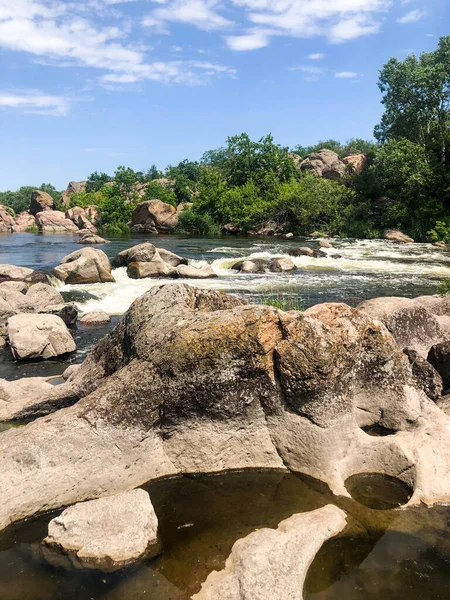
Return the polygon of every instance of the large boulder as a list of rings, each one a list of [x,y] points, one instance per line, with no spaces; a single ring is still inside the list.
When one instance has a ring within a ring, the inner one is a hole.
[[[336,153],[327,149],[323,149],[317,152],[309,154],[300,164],[300,169],[303,171],[308,171],[318,177],[322,177],[327,179],[338,180],[342,178],[346,173],[346,166]]]
[[[86,181],[82,181],[78,182],[70,181],[65,191],[62,192],[60,199],[60,203],[64,206],[69,206],[71,197],[75,193],[86,192]]]
[[[39,406],[45,405],[55,390],[55,386],[50,383],[48,379],[41,377],[28,377],[12,381],[7,381],[0,378],[0,421],[11,421],[17,419],[24,419],[30,416],[37,416],[39,413]],[[67,404],[62,403],[58,406],[61,408]]]
[[[14,212],[13,210],[2,205],[0,205],[0,233],[9,233],[13,231],[15,225],[14,216]]]
[[[290,272],[297,269],[295,265],[290,258],[272,258],[268,263],[268,269],[272,272]]]
[[[76,504],[64,510],[62,514],[50,521],[48,528],[48,534],[43,543],[75,557],[83,567],[112,571],[125,567],[145,556],[150,557],[158,551],[158,540],[157,536],[158,520],[147,492],[141,489],[138,489],[100,499]]]
[[[280,523],[277,529],[261,529],[236,542],[223,570],[219,572],[213,571],[202,585],[201,591],[193,596],[193,600],[302,600],[304,583],[311,563],[325,541],[338,534],[346,525],[346,514],[334,505],[329,505],[311,512],[296,514]]]
[[[61,318],[55,315],[43,314],[18,314],[9,318],[7,327],[9,340],[13,354],[16,359],[34,359],[38,358],[45,359],[51,358],[72,352],[76,350],[76,345],[70,333]]]
[[[434,367],[449,387],[450,383],[450,341],[443,341],[431,347],[427,358],[429,363]]]
[[[415,298],[415,302],[419,304],[424,307],[432,313],[437,316],[450,316],[450,295],[431,295],[427,296],[422,296]]]
[[[232,265],[232,269],[244,273],[262,273],[267,272],[268,266],[268,259],[246,259],[238,261]]]
[[[397,243],[404,243],[406,244],[415,242],[413,241],[415,240],[402,232],[398,230],[389,230],[387,231],[386,231],[384,236],[386,240],[391,241]]]
[[[7,302],[15,314],[22,312],[34,312],[35,308],[32,299],[27,298],[24,294],[16,290],[3,287],[0,290],[0,297]]]
[[[272,236],[281,235],[285,229],[285,224],[281,223],[271,220],[269,220],[248,232],[249,235],[260,236]]]
[[[32,191],[29,213],[35,216],[40,212],[53,210],[54,206],[54,201],[51,195],[46,192],[38,190]]]
[[[181,265],[176,268],[176,276],[182,278],[203,279],[216,278],[217,275],[210,264],[205,264],[197,267],[190,265]]]
[[[426,394],[429,398],[436,402],[442,396],[443,388],[443,379],[429,361],[421,357],[418,352],[412,349],[405,348],[404,351],[410,362],[413,375],[418,385]]]
[[[132,231],[145,231],[151,233],[159,232],[164,233],[172,233],[178,224],[178,213],[176,207],[156,199],[145,201],[137,205],[132,214]]]
[[[36,213],[35,222],[39,230],[44,233],[55,232],[73,232],[78,230],[78,228],[71,220],[66,218],[64,213],[54,210],[44,210],[46,211]]]
[[[34,308],[37,312],[53,305],[57,305],[64,304],[64,300],[61,294],[52,286],[42,283],[37,283],[29,288],[26,294],[26,299]]]
[[[53,269],[55,276],[67,284],[84,284],[104,282],[114,282],[115,280],[111,272],[111,268],[109,260],[105,253],[97,249],[87,247],[76,251],[64,257],[61,262],[62,263]]]
[[[13,232],[22,232],[26,231],[30,227],[36,226],[35,219],[34,215],[33,215],[28,212],[23,212],[14,217],[14,221]]]
[[[345,165],[350,166],[350,168],[353,173],[360,174],[366,170],[368,162],[367,155],[361,153],[359,154],[355,154],[349,155],[343,158],[342,161]]]
[[[444,339],[444,334],[436,317],[424,307],[410,299],[399,297],[388,297],[384,298],[376,298],[359,304],[358,309],[383,322],[394,337],[401,348],[411,348],[419,352],[420,356],[426,358],[430,347]]]
[[[24,281],[28,278],[33,275],[34,272],[33,269],[13,265],[5,264],[0,264],[0,282],[7,281]]]

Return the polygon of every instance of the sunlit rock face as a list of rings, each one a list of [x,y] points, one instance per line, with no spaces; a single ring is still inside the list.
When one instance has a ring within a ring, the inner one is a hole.
[[[1,526],[43,510],[131,489],[159,476],[249,468],[279,468],[303,472],[327,483],[335,493],[347,495],[344,481],[355,473],[374,472],[399,477],[414,490],[410,503],[432,503],[450,499],[450,435],[448,418],[417,386],[407,357],[381,321],[343,304],[321,304],[303,313],[294,311],[286,313],[267,306],[253,306],[220,292],[194,289],[182,283],[155,287],[136,300],[112,332],[98,344],[57,393],[60,406],[66,397],[79,402],[15,431],[3,432],[0,439]],[[373,438],[362,429],[377,426],[392,434]]]

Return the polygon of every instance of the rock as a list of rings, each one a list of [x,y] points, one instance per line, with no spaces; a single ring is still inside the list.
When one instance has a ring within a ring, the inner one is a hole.
[[[342,531],[346,525],[346,515],[342,510],[331,504],[313,511],[295,515],[281,522],[276,530],[264,528],[254,532],[236,542],[223,570],[219,572],[213,571],[202,586],[201,591],[193,596],[193,600],[302,600],[304,583],[310,566],[324,542]]]
[[[187,259],[181,257],[172,252],[162,248],[158,248],[159,255],[163,261],[173,267],[177,267],[181,265],[187,265],[188,263]]]
[[[64,304],[64,300],[61,294],[52,286],[41,283],[37,283],[29,288],[26,294],[26,300],[38,311],[52,305],[59,305]]]
[[[0,205],[0,233],[11,233],[14,229],[15,224],[14,217],[14,212],[12,209],[8,208],[3,205]]]
[[[50,280],[49,276],[45,273],[37,271],[33,271],[31,274],[25,277],[24,282],[30,285],[36,284],[39,283],[50,284]]]
[[[97,244],[110,243],[109,241],[99,236],[89,232],[89,233],[84,234],[81,238],[77,243],[82,244],[87,244],[92,245]]]
[[[137,205],[132,214],[132,231],[137,231],[134,227],[143,227],[145,231],[152,232],[155,228],[157,232],[167,233],[172,232],[178,224],[178,216],[177,209],[172,205],[165,203],[160,200],[151,200],[145,201]]]
[[[450,383],[450,341],[445,341],[436,344],[431,347],[427,358],[428,362],[433,366],[448,386]]]
[[[332,248],[332,246],[330,242],[326,239],[320,239],[319,242],[319,247],[322,248]]]
[[[444,250],[448,249],[448,245],[444,242],[443,241],[440,241],[432,243],[433,247],[436,247],[440,249],[444,249]]]
[[[103,282],[116,282],[111,273],[111,267],[108,258],[105,253],[97,249],[87,247],[76,251],[66,256],[62,259],[61,264],[54,268],[54,275],[67,284],[85,284]]]
[[[225,224],[222,228],[222,233],[225,235],[238,235],[242,233],[242,226],[231,223],[227,223],[229,224]]]
[[[367,155],[360,153],[362,154],[357,154],[349,155],[343,158],[342,161],[345,165],[350,166],[352,172],[356,174],[360,174],[366,170],[368,162]]]
[[[66,218],[63,212],[54,210],[45,210],[47,211],[37,213],[35,217],[35,222],[40,231],[44,233],[53,232],[72,232],[77,231],[77,227],[71,220]]]
[[[68,367],[65,370],[62,374],[62,377],[66,380],[67,380],[74,376],[79,370],[81,366],[81,364],[73,364]]]
[[[79,321],[84,325],[103,325],[110,322],[111,320],[110,316],[102,310],[95,310],[85,314]]]
[[[69,326],[75,325],[78,319],[78,310],[77,306],[73,303],[69,303],[67,304],[60,304],[48,305],[38,310],[39,313],[51,314],[56,315],[61,318],[66,325]]]
[[[8,336],[13,354],[16,359],[33,359],[38,358],[47,359],[75,351],[76,347],[75,343],[70,333],[61,318],[55,315],[41,314],[18,314],[8,318]]]
[[[127,266],[131,263],[136,262],[151,262],[155,256],[157,249],[152,243],[144,243],[132,247],[125,250],[116,255],[111,261],[113,266],[117,268],[123,266]]]
[[[280,224],[271,220],[248,232],[249,235],[264,236],[270,236],[281,235],[285,227],[285,224]]]
[[[81,216],[86,216],[86,212],[84,208],[77,206],[69,208],[65,213],[66,218],[71,220],[76,224],[78,225],[78,218]]]
[[[6,301],[13,311],[15,313],[23,312],[25,313],[34,312],[34,306],[31,300],[27,296],[20,292],[10,289],[4,288],[0,288],[0,298]]]
[[[199,267],[195,267],[191,265],[181,265],[176,268],[176,272],[178,277],[184,278],[203,279],[212,278],[216,278],[217,275],[210,264],[206,264]]]
[[[16,314],[16,310],[12,307],[10,303],[6,301],[3,297],[0,296],[0,336],[2,340],[6,338],[7,332],[7,322],[10,317]],[[3,342],[2,345],[3,348]]]
[[[287,238],[293,238],[294,236],[295,235],[291,232],[287,233],[286,233],[284,237]]]
[[[20,267],[13,265],[4,264],[0,264],[0,282],[7,281],[24,281],[35,272],[33,270],[25,267]]]
[[[26,282],[20,281],[5,281],[1,283],[0,284],[0,289],[12,290],[16,292],[18,292],[24,294],[26,293],[29,287]]]
[[[132,262],[128,264],[127,271],[128,278],[137,279],[159,277],[171,277],[176,276],[176,270],[171,266],[163,261],[159,255],[157,249],[151,262]]]
[[[335,152],[327,149],[323,149],[318,152],[310,153],[301,163],[299,168],[303,171],[308,171],[318,177],[322,177],[327,179],[338,180],[342,178],[346,173],[346,166]]]
[[[269,261],[266,259],[254,259],[252,260],[240,260],[233,264],[232,269],[240,272],[247,273],[262,273],[266,272],[267,266]]]
[[[415,298],[415,302],[419,304],[424,307],[435,315],[440,316],[450,316],[450,295],[432,295],[428,296],[423,296]]]
[[[28,408],[40,403],[42,398],[54,391],[54,386],[46,378],[40,377],[29,377],[11,381],[0,379],[0,422],[10,421],[20,418],[27,418],[28,414]]]
[[[442,396],[443,388],[443,382],[442,378],[433,366],[426,360],[419,355],[417,351],[405,347],[404,352],[409,359],[414,377],[418,385],[426,394],[430,399],[436,402]]]
[[[187,265],[187,260],[165,249],[159,249],[150,243],[144,243],[132,247],[119,253],[112,261],[113,266],[118,267],[127,265],[127,272],[128,276],[135,279],[164,276],[167,277],[178,277],[176,266]]]
[[[111,332],[104,336],[69,381],[57,386],[51,403],[71,400],[77,403],[19,429],[0,434],[0,528],[31,515],[89,499],[126,491],[163,476],[253,468],[291,469],[322,480],[337,494],[349,497],[344,482],[353,474],[372,472],[399,478],[414,490],[409,505],[450,502],[450,420],[416,385],[408,360],[384,325],[373,317],[342,304],[324,304],[304,312],[282,312],[272,307],[249,305],[236,297],[179,283],[155,286],[136,300]],[[381,437],[369,436],[362,428],[376,425],[397,433]]]
[[[290,258],[273,258],[268,263],[268,267],[271,272],[289,272],[297,269],[295,265]]]
[[[442,340],[445,336],[435,316],[425,308],[411,299],[398,297],[387,297],[385,298],[378,298],[366,301],[359,305],[358,309],[383,322],[394,337],[401,348],[411,348],[419,352],[420,356],[426,358],[430,347]]]
[[[89,205],[86,210],[86,216],[87,218],[93,226],[97,226],[101,224],[101,213],[98,207],[94,205]]]
[[[437,406],[446,414],[450,416],[450,394],[440,398],[436,403]]]
[[[287,253],[292,256],[296,257],[303,256],[314,257],[314,251],[312,248],[306,247],[299,247],[297,248],[291,248],[287,250]]]
[[[66,190],[61,193],[60,199],[60,203],[65,206],[67,206],[70,204],[71,196],[75,193],[86,192],[86,181],[82,181],[78,182],[71,181],[68,185]]]
[[[329,237],[328,234],[319,231],[315,231],[311,233],[310,237],[311,237],[315,239],[320,238],[327,238]]]
[[[14,221],[13,232],[24,232],[29,228],[35,226],[35,219],[34,215],[33,215],[28,212],[23,212],[14,217]]]
[[[48,528],[48,537],[44,539],[44,544],[58,549],[77,558],[83,567],[112,571],[128,566],[145,556],[151,556],[157,553],[158,545],[157,533],[158,520],[147,492],[141,489],[137,489],[104,498],[76,504],[66,509],[57,517],[50,521]]]
[[[33,190],[31,197],[31,201],[29,211],[31,215],[35,216],[39,213],[43,212],[52,211],[54,207],[54,201],[51,195],[45,192],[38,190]]]
[[[390,230],[385,232],[385,239],[391,241],[398,243],[413,243],[415,239],[413,239],[402,232],[398,230]]]

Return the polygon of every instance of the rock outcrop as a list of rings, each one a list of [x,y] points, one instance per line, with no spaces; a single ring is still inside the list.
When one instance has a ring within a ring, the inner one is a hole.
[[[111,272],[111,268],[109,260],[105,253],[97,249],[87,247],[76,251],[64,257],[61,262],[53,271],[55,276],[67,284],[85,284],[103,282],[114,282],[115,280]]]
[[[156,234],[159,233],[172,233],[178,224],[178,217],[179,213],[175,207],[160,200],[155,199],[142,202],[137,205],[133,212],[131,228],[132,232],[143,232]]]
[[[0,204],[0,233],[10,233],[14,230],[15,224],[14,215],[14,211]]]
[[[6,264],[0,264],[0,282],[11,281],[25,282],[30,284],[38,281],[41,279],[45,278],[45,276],[41,277],[42,274],[31,269],[30,268]]]
[[[65,191],[63,191],[60,197],[60,203],[64,206],[69,206],[71,197],[75,193],[86,192],[86,181],[82,181],[78,182],[70,181]]]
[[[317,152],[309,154],[300,164],[300,169],[303,171],[309,171],[315,176],[333,180],[340,180],[347,172],[346,166],[335,152],[327,149],[323,149]]]
[[[45,211],[36,213],[35,222],[39,230],[44,233],[59,232],[74,232],[78,230],[78,228],[71,220],[66,218],[64,213],[56,210],[45,210]]]
[[[49,523],[47,536],[44,541],[46,545],[59,550],[76,558],[78,563],[84,567],[112,571],[125,567],[145,556],[151,556],[157,553],[158,547],[157,531],[158,527],[158,520],[147,492],[141,489],[131,491],[99,499],[77,504],[66,509]]]
[[[27,230],[27,229],[36,225],[34,216],[28,212],[22,212],[14,217],[14,221],[13,232],[23,232]]]
[[[368,162],[367,155],[361,153],[359,154],[348,155],[341,160],[345,165],[350,166],[351,171],[356,174],[360,174],[366,170]]]
[[[45,211],[49,211],[53,210],[54,206],[54,201],[51,195],[45,192],[38,190],[34,190],[32,193],[29,211],[34,217],[39,213]]]
[[[35,309],[37,311],[44,309],[53,305],[59,305],[64,304],[64,300],[61,294],[52,286],[41,283],[37,283],[29,288],[26,294],[26,299]]]
[[[9,318],[7,329],[12,352],[16,359],[46,359],[51,358],[72,352],[76,350],[76,345],[70,333],[61,318],[55,315],[43,314],[18,314]]]
[[[342,531],[346,524],[346,514],[336,506],[328,505],[317,510],[301,514],[296,514],[280,523],[277,529],[261,529],[236,542],[223,570],[219,572],[215,571],[209,575],[200,592],[193,596],[193,600],[302,600],[304,584],[309,567],[324,542]]]
[[[409,504],[450,502],[450,419],[417,387],[408,360],[382,322],[343,304],[323,304],[306,311],[285,313],[268,306],[251,306],[239,299],[213,290],[202,291],[181,283],[154,287],[135,301],[113,330],[90,353],[80,368],[54,392],[59,400],[79,398],[77,403],[17,430],[10,429],[0,435],[1,527],[38,512],[132,489],[152,479],[170,475],[249,468],[288,468],[325,481],[334,493],[349,496],[344,483],[352,475],[363,472],[383,473],[401,479],[414,491]],[[372,437],[362,429],[376,425],[396,434]]]
[[[389,230],[387,231],[386,231],[384,236],[386,240],[395,242],[396,243],[403,243],[407,244],[415,242],[413,241],[415,240],[402,232],[398,230]]]

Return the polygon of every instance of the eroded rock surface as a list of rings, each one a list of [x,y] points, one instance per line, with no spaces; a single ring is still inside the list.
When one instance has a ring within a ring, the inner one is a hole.
[[[347,495],[345,480],[358,472],[377,472],[400,478],[413,489],[412,504],[450,501],[450,420],[416,385],[408,359],[382,322],[343,304],[323,304],[303,312],[286,313],[267,306],[254,306],[216,291],[202,291],[183,284],[156,286],[136,300],[111,333],[106,336],[55,394],[58,402],[80,398],[76,404],[17,430],[8,430],[0,435],[0,527],[37,512],[132,489],[154,478],[170,475],[250,468],[279,468],[302,472],[326,482],[335,494]],[[361,428],[376,425],[394,433],[383,437],[371,437]]]
[[[76,351],[76,344],[62,319],[56,315],[44,314],[18,314],[9,318],[7,328],[9,340],[14,357],[18,359],[33,359],[40,358],[45,359]]]
[[[38,212],[35,217],[35,222],[40,231],[44,233],[59,232],[74,232],[78,230],[78,227],[69,219],[67,219],[64,213],[56,210],[45,210],[42,212]]]
[[[314,558],[324,542],[339,533],[346,526],[346,517],[344,512],[335,506],[329,505],[314,511],[295,515],[281,522],[276,530],[267,528],[259,530],[236,542],[223,570],[219,572],[215,571],[210,574],[199,593],[193,596],[193,600],[302,600],[304,584],[308,570]]]
[[[114,282],[115,280],[111,272],[111,268],[109,260],[105,253],[97,249],[87,247],[76,251],[66,256],[62,259],[61,264],[54,268],[54,274],[67,284],[85,284],[103,282]]]
[[[46,545],[60,550],[75,557],[85,567],[110,571],[122,568],[147,555],[155,554],[158,547],[157,531],[158,527],[158,520],[147,492],[141,489],[136,489],[131,491],[99,499],[77,504],[66,509],[49,523],[47,536],[44,541]]]

